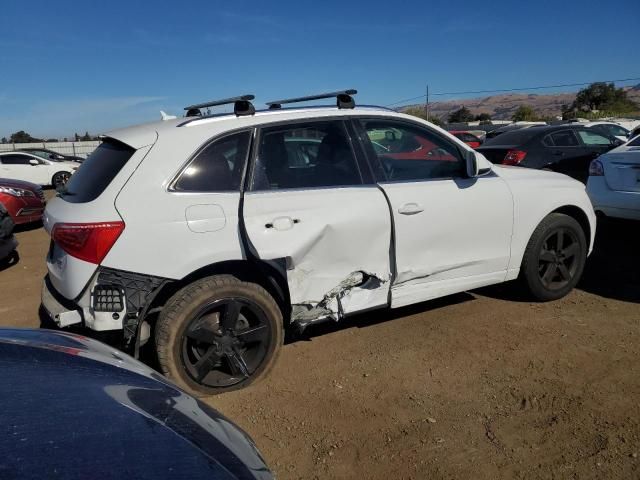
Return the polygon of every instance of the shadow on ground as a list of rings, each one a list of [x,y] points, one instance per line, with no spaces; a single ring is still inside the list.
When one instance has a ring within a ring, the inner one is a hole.
[[[351,328],[364,328],[416,314],[422,313],[470,301],[476,298],[467,292],[453,295],[408,306],[395,309],[384,308],[350,316],[338,322],[330,321],[311,325],[305,329],[303,333],[299,333],[291,331],[287,332],[286,344],[298,341],[310,341],[314,337],[321,336],[330,333]]]
[[[617,300],[640,303],[640,222],[609,219],[600,219],[598,223],[594,249],[586,264],[585,270],[577,288],[596,295]],[[509,282],[475,290],[479,295],[505,300],[531,303],[532,299],[524,294],[517,282]]]
[[[588,260],[582,280],[578,285],[578,288],[590,293],[617,300],[640,303],[640,222],[608,219],[599,220],[594,250]]]

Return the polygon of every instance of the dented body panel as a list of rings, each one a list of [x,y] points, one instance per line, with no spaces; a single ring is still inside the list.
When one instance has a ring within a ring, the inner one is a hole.
[[[294,312],[292,319],[328,316],[337,319],[342,315],[365,309],[387,305],[390,280],[391,219],[384,195],[375,185],[368,186],[245,193],[243,213],[248,238],[262,260],[285,258],[287,266],[287,281]]]

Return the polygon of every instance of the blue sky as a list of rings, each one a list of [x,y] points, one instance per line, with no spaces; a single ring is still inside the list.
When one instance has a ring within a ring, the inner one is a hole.
[[[636,0],[609,2],[584,0],[548,1],[333,1],[162,1],[111,0],[107,2],[31,0],[22,2],[2,2],[0,21],[0,137],[22,129],[36,136],[71,136],[74,131],[99,133],[109,129],[159,118],[159,109],[178,115],[186,104],[238,94],[255,93],[258,102],[340,88],[357,88],[359,103],[385,104],[422,94],[428,82],[432,92],[478,90],[640,77],[640,70],[635,53],[640,40],[640,2]]]

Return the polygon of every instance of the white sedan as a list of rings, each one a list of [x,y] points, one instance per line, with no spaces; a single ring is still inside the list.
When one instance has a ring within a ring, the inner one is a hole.
[[[77,169],[80,164],[76,162],[66,161],[51,161],[29,153],[23,152],[4,152],[0,154],[0,177],[18,180],[27,181],[41,185],[59,187],[64,186],[71,176]]]
[[[595,211],[610,217],[640,220],[640,136],[635,139],[602,155],[591,163],[587,188],[587,192],[593,204]]]

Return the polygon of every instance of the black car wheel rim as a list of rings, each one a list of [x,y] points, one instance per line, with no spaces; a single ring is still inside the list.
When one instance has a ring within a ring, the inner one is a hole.
[[[182,339],[182,358],[184,366],[189,376],[198,383],[210,387],[229,387],[244,381],[254,374],[266,358],[271,338],[271,330],[265,313],[258,305],[246,299],[236,298],[227,298],[210,302],[197,312],[187,326]]]
[[[565,228],[558,228],[549,233],[543,242],[539,255],[538,270],[539,277],[541,282],[544,287],[550,290],[558,290],[567,286],[575,276],[579,264],[580,244],[577,237],[573,231]]]
[[[54,187],[60,187],[65,185],[70,177],[70,174],[60,173],[54,176]]]

